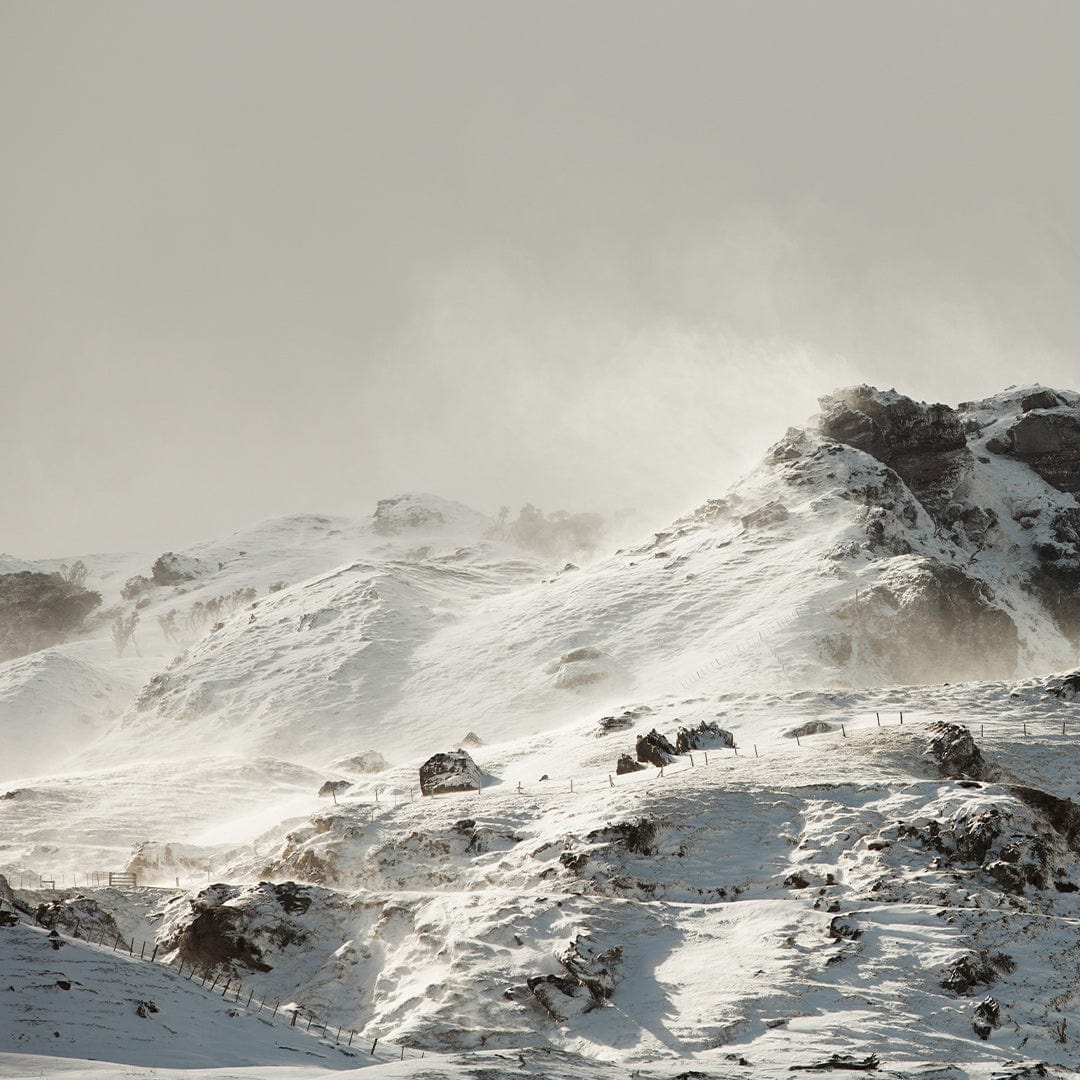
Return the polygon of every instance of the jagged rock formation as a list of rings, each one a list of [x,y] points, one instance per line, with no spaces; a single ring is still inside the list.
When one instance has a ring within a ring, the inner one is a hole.
[[[957,496],[970,468],[970,454],[961,420],[955,410],[944,404],[925,405],[893,391],[884,392],[861,384],[821,398],[820,431],[831,438],[864,451],[893,469],[907,485],[935,520],[943,520],[949,505]]]
[[[733,734],[729,731],[721,728],[715,722],[703,721],[695,727],[686,727],[680,728],[676,735],[676,752],[680,755],[696,749],[717,747],[724,748],[732,748],[735,744]]]
[[[668,764],[676,758],[676,749],[666,737],[654,729],[636,739],[636,756],[638,761],[661,767]]]

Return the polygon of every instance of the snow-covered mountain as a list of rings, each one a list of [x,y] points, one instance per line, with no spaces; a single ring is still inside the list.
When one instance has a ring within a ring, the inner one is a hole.
[[[1080,917],[1080,814],[1071,802],[1077,762],[1080,618],[1080,395],[1032,385],[951,408],[861,386],[831,394],[806,428],[789,430],[735,486],[635,546],[575,564],[538,555],[498,522],[431,495],[385,500],[366,521],[307,516],[274,521],[182,552],[84,560],[103,607],[73,639],[0,665],[0,733],[8,744],[0,866],[29,910],[60,893],[29,888],[41,875],[87,892],[173,959],[248,980],[267,998],[299,1000],[334,1025],[444,1055],[433,1075],[614,1075],[775,1074],[840,1053],[907,1075],[950,1064],[958,1075],[987,1076],[1010,1060],[1077,1065],[1068,1034],[1080,988],[1069,936]],[[417,766],[465,741],[482,790],[422,799]],[[100,870],[130,870],[170,891],[128,896],[86,887]],[[0,963],[16,965],[33,942],[0,928]],[[138,613],[132,643],[117,656],[113,625]],[[81,1035],[53,1052],[72,1058],[98,1056]],[[273,1060],[256,1047],[221,1064],[259,1066]],[[120,1035],[115,1061],[171,1064],[128,1050]],[[0,572],[53,570],[54,566],[11,560]],[[557,1055],[547,1074],[526,1045]]]

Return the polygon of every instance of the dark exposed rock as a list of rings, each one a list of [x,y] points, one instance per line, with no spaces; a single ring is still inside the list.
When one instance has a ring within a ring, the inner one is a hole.
[[[928,755],[934,760],[942,775],[954,779],[966,778],[978,780],[983,777],[986,767],[985,760],[969,730],[961,725],[940,722],[932,725],[930,729],[934,734],[927,748]]]
[[[1069,799],[1061,799],[1042,790],[1022,785],[1012,785],[1009,789],[1021,802],[1039,811],[1054,830],[1063,837],[1071,850],[1080,854],[1080,806]]]
[[[1052,389],[1043,389],[1024,396],[1021,400],[1021,410],[1025,413],[1038,409],[1052,409],[1067,405],[1067,401]]]
[[[157,1005],[152,1001],[137,1001],[135,1012],[141,1018],[148,1018],[159,1011]]]
[[[810,882],[805,876],[798,872],[794,872],[784,879],[784,887],[789,889],[798,890],[804,889],[810,887]]]
[[[1055,696],[1062,698],[1070,698],[1080,694],[1080,671],[1076,671],[1062,677],[1060,681],[1053,684],[1049,687],[1049,692]]]
[[[1080,641],[1080,509],[1070,507],[1057,510],[1050,523],[1050,537],[1034,542],[1033,549],[1039,561],[1038,569],[1031,575],[1031,585],[1053,615],[1063,633],[1075,642]]]
[[[643,736],[639,736],[636,741],[636,757],[639,762],[645,762],[659,767],[663,767],[673,761],[677,755],[675,748],[667,738],[654,729]]]
[[[819,426],[823,434],[867,453],[891,468],[899,475],[935,520],[939,520],[945,508],[954,500],[971,464],[965,433],[959,415],[947,405],[918,403],[893,391],[884,392],[861,384],[822,398]]]
[[[949,964],[940,983],[942,988],[957,994],[967,994],[973,986],[990,985],[998,979],[1000,970],[1009,971],[1015,967],[1011,959],[1002,953],[992,958],[987,950],[976,953],[969,953],[957,958]]]
[[[998,1002],[990,995],[986,995],[976,1007],[974,1015],[973,1028],[976,1034],[983,1040],[987,1040],[993,1028],[1000,1026],[1000,1008]]]
[[[1059,490],[1076,494],[1080,492],[1080,408],[1064,406],[1049,411],[1037,408],[1026,412],[1000,437],[988,441],[987,448],[993,452],[1015,456],[1027,464],[1048,483]]]
[[[457,749],[462,749],[471,747],[474,748],[485,745],[484,740],[473,731],[469,731],[461,740]]]
[[[618,759],[616,766],[616,774],[621,775],[638,771],[643,771],[647,766],[636,760],[628,754],[623,754]]]
[[[676,750],[678,754],[683,754],[696,749],[717,747],[724,748],[731,748],[735,745],[733,736],[731,732],[721,728],[715,722],[703,721],[696,727],[684,727],[679,729],[676,738]]]
[[[622,947],[616,946],[604,949],[588,935],[579,934],[559,958],[570,977],[586,988],[597,1002],[606,1001],[614,993],[617,977],[617,970],[622,960]]]
[[[479,790],[482,782],[482,775],[479,768],[465,749],[432,755],[420,768],[419,777],[422,794],[426,796],[454,792]]]
[[[641,717],[649,715],[654,711],[647,704],[624,709],[620,714],[601,717],[598,725],[597,738],[615,732],[629,729]]]
[[[303,920],[321,890],[291,881],[274,884],[264,882],[245,888],[223,884],[210,885],[188,901],[179,896],[173,903],[187,903],[190,910],[158,941],[163,950],[175,950],[182,961],[206,972],[222,970],[234,973],[273,970],[265,952],[305,943],[309,936]]]
[[[658,826],[656,822],[646,818],[642,818],[635,821],[616,824],[591,832],[588,836],[589,843],[612,842],[622,845],[627,851],[644,856],[656,855],[658,850],[657,844]]]
[[[548,974],[544,976],[535,976],[528,979],[527,984],[537,1001],[556,1022],[563,1023],[571,1018],[596,1008],[598,1004],[586,988],[572,978]]]
[[[1014,674],[1019,654],[1019,633],[1010,615],[995,604],[993,593],[984,582],[966,575],[959,567],[932,558],[910,557],[895,561],[872,588],[836,608],[837,617],[849,624],[854,641],[877,659],[888,678],[899,683],[911,684],[1008,678]]]

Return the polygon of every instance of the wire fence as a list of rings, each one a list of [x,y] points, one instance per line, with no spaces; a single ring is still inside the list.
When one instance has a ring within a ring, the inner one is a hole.
[[[549,795],[564,800],[569,795],[684,777],[691,772],[734,762],[802,753],[830,742],[822,736],[844,739],[890,729],[924,733],[939,723],[962,723],[979,738],[1004,736],[1016,739],[1062,737],[1072,740],[1080,733],[1080,716],[1073,720],[1071,730],[1067,717],[1018,720],[996,718],[973,721],[935,715],[917,717],[896,708],[851,716],[844,721],[813,719],[792,725],[760,742],[696,749],[677,756],[662,766],[650,766],[628,773],[593,774],[554,780],[546,778],[530,785],[501,782],[471,791],[440,794],[433,798],[473,801],[496,794],[505,797]],[[303,1002],[270,1001],[248,982],[224,971],[188,963],[172,953],[165,955],[156,941],[137,943],[99,928],[84,928],[77,918],[74,925],[43,926],[94,948],[123,953],[129,958],[168,967],[180,978],[199,983],[208,993],[218,995],[232,1008],[240,1008],[300,1030],[327,1045],[350,1052],[362,1051],[385,1062],[423,1056],[425,1052],[341,1025],[336,1027]],[[28,872],[18,875],[22,889],[56,888],[56,880]],[[368,805],[372,808],[391,805],[385,793],[380,804],[377,792]],[[359,797],[345,796],[343,803],[365,805]],[[408,801],[421,797],[414,787]]]
[[[95,950],[111,951],[132,960],[146,962],[172,972],[176,978],[200,984],[209,996],[219,996],[230,1011],[240,1008],[268,1022],[276,1022],[295,1029],[331,1048],[348,1053],[362,1053],[383,1062],[425,1058],[426,1051],[378,1037],[364,1036],[360,1029],[351,1029],[344,1025],[336,1026],[318,1017],[315,1010],[300,1002],[276,999],[273,1004],[264,996],[257,996],[256,988],[228,972],[188,963],[172,953],[165,955],[157,943],[142,942],[137,951],[134,937],[127,939],[104,928],[85,929],[77,918],[73,927],[44,925],[41,930],[59,938],[67,937]],[[17,914],[27,914],[17,908]]]

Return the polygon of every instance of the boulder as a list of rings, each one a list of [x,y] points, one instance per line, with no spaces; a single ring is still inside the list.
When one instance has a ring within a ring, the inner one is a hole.
[[[1059,490],[1076,494],[1080,493],[1080,408],[1062,405],[1049,411],[1039,408],[1026,412],[1000,437],[988,441],[987,449],[996,453],[1014,456],[1025,462],[1045,481]]]
[[[623,754],[618,759],[616,766],[616,774],[619,775],[645,770],[646,766],[636,760],[628,754]]]
[[[465,791],[478,791],[482,785],[482,773],[467,751],[459,749],[446,753],[438,753],[429,758],[420,768],[419,775],[421,791],[424,796]]]
[[[722,748],[733,748],[735,744],[733,736],[731,732],[721,728],[714,722],[708,721],[703,721],[696,727],[684,727],[679,729],[676,736],[676,753],[683,754],[697,749]]]
[[[1039,390],[1025,396],[1021,400],[1021,411],[1025,413],[1038,409],[1052,409],[1067,405],[1067,401],[1055,391],[1047,388]]]
[[[943,777],[957,779],[964,778],[977,780],[983,778],[986,772],[986,762],[968,729],[964,726],[937,721],[930,729],[934,735],[927,747],[927,753],[934,761]]]
[[[647,734],[636,739],[636,756],[638,761],[662,767],[672,762],[677,755],[676,749],[667,738],[653,729]]]

